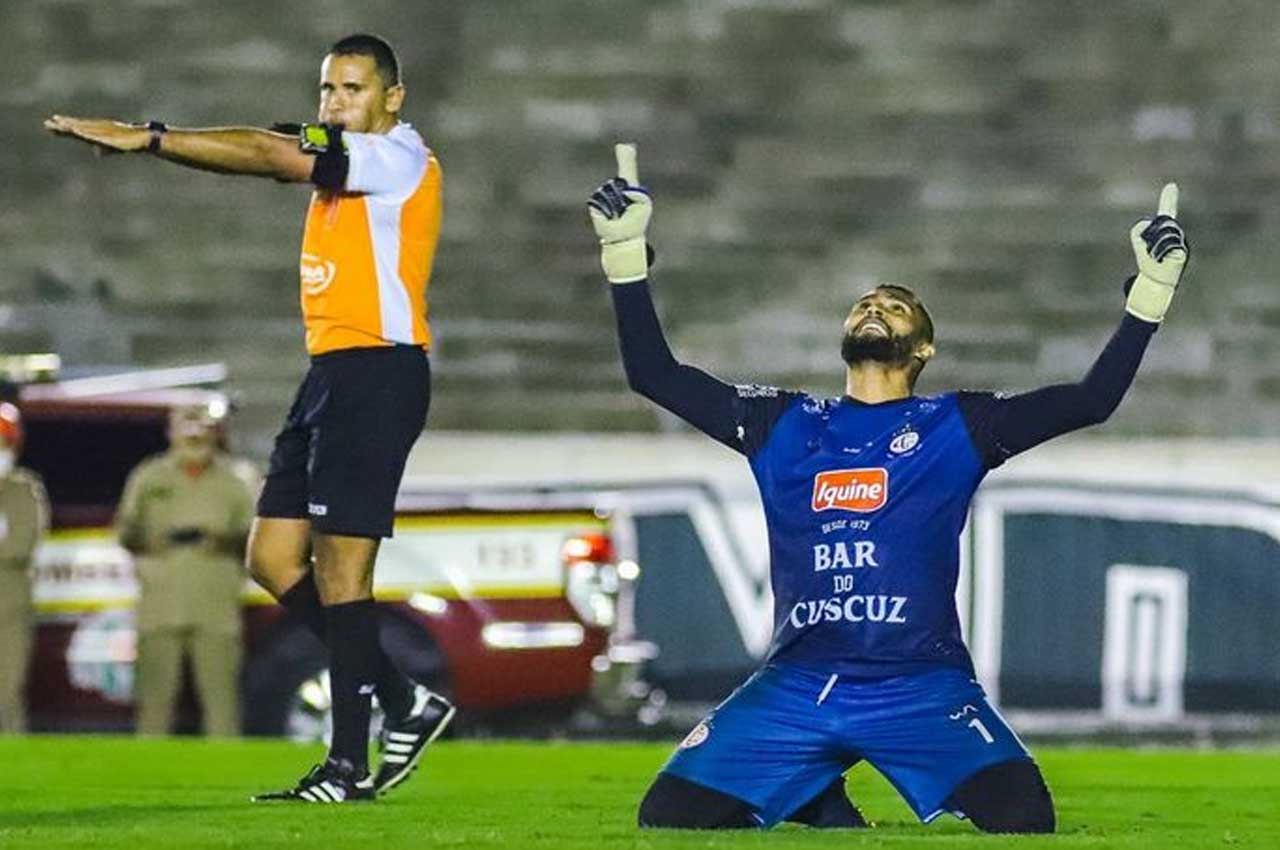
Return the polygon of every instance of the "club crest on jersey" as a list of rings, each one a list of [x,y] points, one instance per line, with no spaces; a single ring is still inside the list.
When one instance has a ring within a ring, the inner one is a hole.
[[[812,499],[812,509],[816,512],[831,510],[841,510],[862,513],[872,512],[882,507],[887,502],[888,474],[884,467],[834,470],[819,473],[815,478]]]
[[[889,450],[891,454],[898,455],[902,455],[911,451],[919,445],[921,439],[919,433],[912,428],[908,428],[894,436],[889,445]]]
[[[698,746],[707,740],[711,731],[707,723],[704,721],[698,724],[679,744],[679,749],[690,749]]]

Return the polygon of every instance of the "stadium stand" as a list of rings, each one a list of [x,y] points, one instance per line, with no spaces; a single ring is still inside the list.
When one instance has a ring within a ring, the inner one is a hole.
[[[66,361],[154,365],[225,359],[242,399],[250,449],[263,453],[301,368],[295,268],[302,190],[120,160],[97,161],[39,131],[47,111],[161,118],[175,125],[298,120],[312,115],[318,52],[338,34],[365,28],[388,35],[402,52],[410,95],[405,114],[439,152],[446,177],[446,217],[431,299],[438,337],[434,428],[675,428],[624,386],[583,197],[612,168],[611,141],[637,140],[660,209],[652,233],[660,258],[655,280],[671,339],[686,359],[725,376],[839,391],[838,326],[851,299],[886,277],[917,286],[938,318],[940,354],[921,387],[1025,387],[1082,373],[1120,315],[1119,286],[1131,267],[1126,231],[1164,179],[1178,179],[1195,256],[1186,286],[1109,434],[1273,436],[1280,432],[1280,290],[1271,279],[1280,188],[1279,5],[1261,0],[1230,4],[1116,2],[1091,5],[990,0],[877,3],[842,0],[689,0],[639,4],[572,0],[393,3],[280,2],[268,16],[251,0],[206,4],[128,0],[6,3],[0,45],[19,78],[0,93],[7,116],[0,265],[0,348],[58,350]]]

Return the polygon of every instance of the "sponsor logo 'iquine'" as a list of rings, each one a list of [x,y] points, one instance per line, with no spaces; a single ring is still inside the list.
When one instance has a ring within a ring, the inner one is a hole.
[[[886,469],[879,467],[825,471],[815,476],[811,508],[816,512],[831,510],[843,510],[863,513],[877,510],[887,502],[888,476]]]

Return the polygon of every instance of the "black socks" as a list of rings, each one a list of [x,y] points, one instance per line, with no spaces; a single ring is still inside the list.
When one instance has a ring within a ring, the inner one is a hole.
[[[313,572],[309,569],[303,578],[281,596],[278,600],[292,615],[296,617],[329,648],[328,619],[320,599]],[[381,659],[375,669],[375,693],[388,718],[401,718],[411,710],[413,703],[413,686],[409,679],[400,672],[381,649],[380,644],[377,651]],[[377,634],[375,620],[375,644]]]
[[[371,703],[382,655],[378,640],[376,604],[370,599],[327,606],[325,610],[328,621],[328,641],[331,659],[330,670],[333,728],[330,757],[352,761],[361,774],[367,772],[368,741]]]

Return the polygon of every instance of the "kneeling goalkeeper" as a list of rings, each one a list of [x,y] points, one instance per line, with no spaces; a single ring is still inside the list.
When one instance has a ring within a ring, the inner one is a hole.
[[[843,774],[863,759],[887,777],[923,822],[949,812],[988,832],[1045,833],[1055,830],[1054,804],[1037,764],[984,694],[961,636],[954,598],[959,566],[959,538],[972,497],[984,475],[1011,457],[1056,436],[1106,420],[1122,399],[1169,305],[1188,257],[1188,246],[1177,220],[1177,187],[1165,185],[1156,214],[1130,231],[1138,269],[1128,288],[1125,316],[1083,380],[1010,396],[981,392],[955,392],[926,397],[912,394],[916,379],[934,353],[932,321],[921,300],[906,286],[883,283],[856,300],[844,321],[841,355],[846,371],[846,394],[836,399],[768,387],[729,385],[672,357],[650,298],[645,231],[653,206],[638,180],[633,147],[619,145],[619,177],[602,184],[588,203],[611,288],[624,364],[630,387],[746,457],[759,487],[768,527],[775,632],[766,663],[689,734],[655,779],[639,808],[642,827],[763,828],[787,820],[823,827],[857,827],[866,823],[844,793]]]

